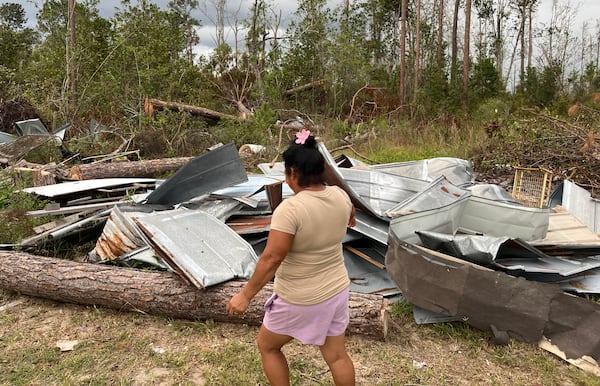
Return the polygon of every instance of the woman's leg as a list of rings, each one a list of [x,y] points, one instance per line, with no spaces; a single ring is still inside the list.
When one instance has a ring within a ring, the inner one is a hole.
[[[287,361],[281,349],[284,345],[292,340],[290,336],[273,333],[263,326],[262,325],[258,333],[257,342],[262,360],[263,368],[269,381],[272,386],[289,385],[289,370]]]
[[[345,336],[342,334],[338,336],[328,336],[324,344],[320,348],[322,354],[332,373],[333,379],[337,386],[355,386],[355,372],[353,363],[346,351],[344,342]]]

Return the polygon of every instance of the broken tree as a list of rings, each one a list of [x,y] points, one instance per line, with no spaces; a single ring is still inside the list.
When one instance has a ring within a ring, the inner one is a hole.
[[[15,292],[57,301],[87,305],[95,305],[123,311],[136,311],[151,314],[193,320],[211,320],[234,323],[243,323],[251,325],[260,325],[263,314],[263,305],[272,291],[272,286],[268,285],[259,292],[251,303],[243,318],[227,315],[225,308],[226,302],[245,285],[243,281],[231,281],[201,290],[186,283],[174,273],[159,271],[152,271],[95,264],[45,257],[19,252],[0,251],[0,287]],[[382,296],[356,293],[352,292],[350,296],[350,323],[347,332],[382,340],[386,339],[388,319],[387,302]]]
[[[144,102],[144,108],[147,116],[152,116],[157,111],[165,109],[175,111],[184,111],[193,115],[197,115],[214,120],[227,119],[238,119],[235,116],[223,113],[206,108],[173,102],[166,101],[150,98],[146,98]]]

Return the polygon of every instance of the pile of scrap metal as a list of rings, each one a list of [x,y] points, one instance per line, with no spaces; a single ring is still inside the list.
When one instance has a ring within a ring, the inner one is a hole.
[[[500,186],[475,183],[471,162],[452,157],[400,163],[369,165],[343,155],[334,158],[321,142],[320,149],[326,160],[326,179],[329,184],[340,186],[349,194],[357,209],[357,225],[348,231],[344,244],[345,261],[351,278],[351,291],[380,295],[393,301],[403,298],[413,304],[414,319],[419,323],[462,320],[478,328],[492,331],[496,342],[501,343],[510,338],[536,343],[582,368],[599,374],[600,338],[594,328],[600,324],[600,305],[583,297],[600,293],[600,239],[597,234],[600,223],[598,202],[574,184],[565,180],[543,207],[525,206]],[[152,180],[156,188],[141,194],[134,194],[69,225],[70,230],[80,230],[89,218],[103,219],[103,229],[87,259],[97,263],[150,264],[159,269],[174,271],[190,284],[203,288],[233,279],[249,277],[265,244],[272,212],[277,204],[293,194],[285,182],[282,162],[258,165],[263,174],[247,175],[235,146],[229,144],[212,150],[193,159],[165,181]],[[147,179],[122,181],[107,179],[94,181],[81,181],[27,189],[31,193],[56,198],[50,191],[73,194],[80,186],[96,183],[124,187],[151,182]],[[46,239],[40,237],[25,245],[30,246],[56,236],[55,228]]]

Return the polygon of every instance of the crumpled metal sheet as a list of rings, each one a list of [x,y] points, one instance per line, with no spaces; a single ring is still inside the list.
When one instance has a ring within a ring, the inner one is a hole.
[[[433,232],[419,231],[418,234],[424,247],[487,267],[493,267],[502,269],[513,275],[522,276],[539,281],[563,281],[567,278],[600,267],[600,256],[550,256],[520,240],[507,237],[497,237],[477,235],[452,235]]]
[[[35,118],[33,119],[24,120],[15,122],[16,131],[19,136],[34,135],[48,135],[49,131],[39,118]]]
[[[215,217],[201,211],[192,211],[184,209],[170,211],[158,212],[141,217],[134,217],[133,220],[143,232],[153,248],[162,259],[166,261],[169,266],[185,280],[199,288],[203,288],[237,278],[249,279],[254,270],[258,258],[252,247],[240,236]]]
[[[0,144],[3,144],[12,142],[15,138],[15,136],[9,133],[4,132],[0,131]]]
[[[114,206],[112,209],[101,234],[97,239],[93,253],[91,256],[93,260],[102,261],[107,261],[114,260],[124,255],[144,247],[148,246],[146,239],[132,219],[133,215],[137,217],[148,215],[151,211],[147,210],[144,212],[143,207],[139,208]]]
[[[571,280],[560,284],[562,289],[565,291],[570,292],[581,294],[600,294],[600,269],[594,269],[596,270],[587,271],[585,274],[577,276]]]
[[[319,142],[317,146],[324,158],[325,162],[325,166],[324,177],[327,184],[337,186],[344,190],[349,196],[352,202],[357,209],[364,211],[376,217],[382,217],[381,212],[379,213],[370,206],[369,202],[362,197],[352,186],[348,184],[338,168],[337,164],[323,143]]]
[[[468,186],[474,184],[474,179],[471,161],[457,158],[447,157],[435,158],[420,160],[404,162],[381,164],[371,166],[370,168],[383,172],[401,176],[414,178],[426,181],[433,181],[443,176],[456,186]]]
[[[439,208],[414,213],[394,218],[390,222],[389,229],[389,233],[393,232],[401,240],[415,244],[420,244],[420,239],[415,231],[432,231],[449,234],[455,234],[460,227],[460,220],[468,197],[464,197],[452,203]]]
[[[362,212],[363,211],[356,211],[355,217],[356,225],[352,228],[349,231],[361,234],[386,246],[387,242],[390,223],[381,219]]]
[[[458,187],[448,181],[445,177],[441,176],[430,183],[426,188],[400,203],[385,212],[385,214],[391,218],[407,214],[414,213],[437,208],[450,204],[460,199],[471,195],[470,191]]]
[[[146,197],[145,204],[172,205],[179,204],[198,196],[240,183],[248,180],[245,169],[234,144],[230,143],[212,150],[192,159]]]
[[[515,205],[523,206],[523,204],[517,200],[507,191],[502,187],[498,185],[492,184],[476,184],[466,188],[471,192],[473,196],[479,197],[487,199],[509,203]]]
[[[388,174],[370,170],[338,168],[337,171],[343,180],[346,186],[350,187],[352,192],[358,195],[361,202],[369,208],[369,212],[373,213],[380,217],[387,217],[386,212],[420,192],[424,190],[429,186],[428,182],[410,178]]]
[[[471,196],[466,202],[464,210],[460,219],[459,226],[464,229],[492,236],[506,236],[514,238],[519,238],[525,241],[531,241],[545,238],[549,223],[549,214],[550,210],[547,208],[535,208],[498,201],[486,199],[481,197]]]
[[[558,347],[568,359],[590,357],[597,363],[600,359],[600,335],[597,330],[600,323],[600,304],[564,293],[557,284],[542,283],[513,277],[502,272],[491,270],[398,240],[392,230],[386,256],[386,267],[408,301],[428,310],[462,318],[468,324],[483,330],[489,330],[493,326],[500,331],[505,331],[513,338],[536,344],[545,337]]]
[[[508,204],[504,202],[490,200],[470,195],[462,197],[450,204],[437,208],[393,218],[390,222],[390,229],[393,229],[398,238],[410,243],[419,244],[420,240],[414,231],[430,231],[448,234],[456,234],[459,230],[463,233],[480,234],[492,236],[519,238],[525,241],[542,239],[547,232],[549,219],[549,210]]]

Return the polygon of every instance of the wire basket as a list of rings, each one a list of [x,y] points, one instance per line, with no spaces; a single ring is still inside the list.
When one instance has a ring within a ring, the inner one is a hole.
[[[515,171],[512,196],[526,206],[541,208],[547,206],[548,200],[550,194],[552,178],[552,171],[542,168],[534,168],[514,167]]]

